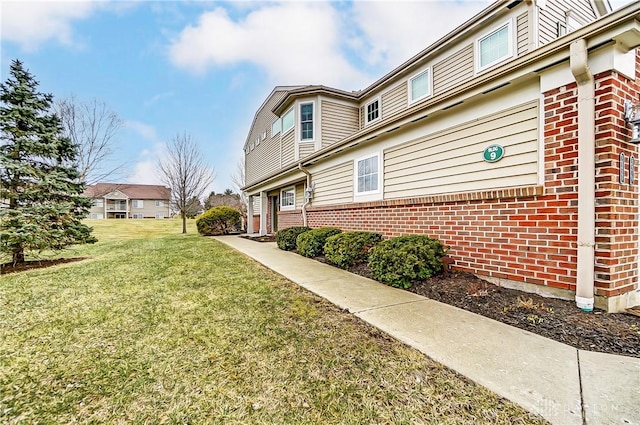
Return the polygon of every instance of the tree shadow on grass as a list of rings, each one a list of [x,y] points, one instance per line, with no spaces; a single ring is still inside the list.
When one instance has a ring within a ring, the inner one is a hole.
[[[50,267],[55,265],[75,262],[82,261],[89,257],[77,257],[75,258],[70,258],[31,260],[14,266],[12,262],[1,264],[0,267],[0,273],[2,275],[30,270]]]

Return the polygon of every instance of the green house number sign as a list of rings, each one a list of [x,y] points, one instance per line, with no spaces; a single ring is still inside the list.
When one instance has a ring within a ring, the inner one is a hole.
[[[491,163],[496,162],[503,158],[504,154],[504,148],[501,146],[496,144],[486,147],[483,153],[483,157],[485,161]]]

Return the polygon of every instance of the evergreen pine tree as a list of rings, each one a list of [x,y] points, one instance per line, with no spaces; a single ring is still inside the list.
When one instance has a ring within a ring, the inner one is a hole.
[[[91,233],[92,229],[81,223],[81,219],[87,216],[91,203],[90,199],[82,196],[84,185],[80,180],[78,171],[73,165],[78,150],[68,138],[62,137],[62,128],[60,118],[51,111],[53,95],[36,92],[38,83],[18,59],[11,63],[9,79],[0,85],[0,203],[0,252],[11,254],[14,265],[25,261],[25,252],[49,249],[58,250],[73,244],[96,242]]]

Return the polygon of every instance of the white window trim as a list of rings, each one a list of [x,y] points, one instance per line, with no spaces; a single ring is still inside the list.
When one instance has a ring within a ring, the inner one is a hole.
[[[144,214],[140,213],[133,213],[132,216],[133,219],[144,219]]]
[[[310,143],[315,142],[316,132],[316,112],[315,101],[307,101],[299,103],[299,107],[298,116],[300,117],[299,121],[300,129],[300,134],[299,138],[301,143]],[[312,104],[312,127],[313,137],[309,139],[302,139],[302,115],[301,110],[303,105],[307,105]]]
[[[365,125],[368,125],[372,123],[376,122],[380,120],[382,115],[382,104],[380,96],[378,96],[365,104],[364,107],[364,115]],[[367,110],[369,105],[377,101],[378,103],[378,115],[376,119],[370,120],[368,118],[368,114]]]
[[[476,39],[475,42],[475,50],[476,72],[479,73],[483,72],[493,67],[498,64],[510,59],[514,57],[514,44],[513,19],[509,19]],[[481,66],[481,59],[480,42],[497,32],[501,30],[507,26],[508,40],[508,51],[507,55],[492,62],[484,66]]]
[[[413,75],[408,79],[408,94],[407,92],[408,100],[408,104],[410,105],[432,96],[433,78],[432,68],[428,67]],[[413,99],[411,98],[412,94],[412,86],[413,80],[420,76],[424,74],[424,73],[428,73],[428,90],[426,94],[420,97]]]
[[[165,204],[164,206],[164,201],[162,200],[155,200],[155,207],[160,207],[164,208]]]
[[[140,209],[144,208],[144,202],[143,200],[135,199],[133,200],[132,201],[132,208],[135,208]]]
[[[155,217],[155,219],[164,219],[164,214],[156,214]]]
[[[280,133],[281,132],[282,124],[280,117],[271,124],[271,137],[273,137]],[[277,122],[278,123],[277,127],[277,131],[274,132],[274,124],[275,126]]]
[[[291,130],[295,129],[295,121],[296,123],[295,115],[295,108],[293,107],[283,114],[282,119],[281,131],[283,136],[286,134],[288,134]],[[284,129],[284,116],[288,115],[291,112],[293,114],[293,118],[292,125],[290,128]]]
[[[295,204],[296,200],[296,195],[295,186],[291,186],[293,187],[288,187],[280,190],[280,210],[286,211],[287,210],[295,210],[296,206]],[[284,192],[288,192],[290,191],[294,192],[293,193],[293,205],[286,205],[286,206],[282,204],[284,198],[282,196]]]
[[[381,200],[383,196],[382,185],[383,181],[382,180],[383,173],[382,164],[382,151],[375,151],[367,154],[367,155],[354,159],[353,166],[353,187],[354,201],[361,202],[377,200]],[[377,191],[358,192],[358,162],[374,157],[377,156],[378,162],[378,178]]]

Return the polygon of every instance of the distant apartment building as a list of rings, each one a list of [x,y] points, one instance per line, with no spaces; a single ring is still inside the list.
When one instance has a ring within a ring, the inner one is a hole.
[[[93,204],[90,210],[89,219],[142,219],[147,218],[162,219],[170,217],[170,209],[171,189],[160,185],[124,184],[112,183],[99,183],[87,186],[84,195],[93,199]]]

